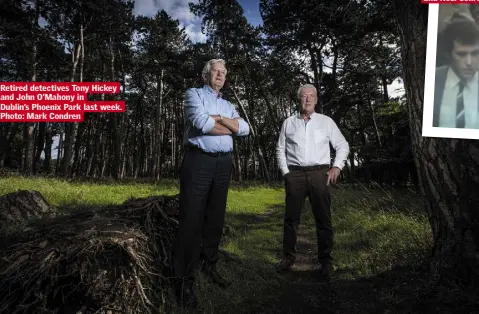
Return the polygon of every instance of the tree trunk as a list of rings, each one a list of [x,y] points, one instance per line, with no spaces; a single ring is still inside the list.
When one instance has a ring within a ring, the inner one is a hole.
[[[234,149],[234,165],[235,175],[235,179],[237,182],[241,182],[242,181],[241,168],[241,161],[239,155],[240,146],[238,141],[236,141]]]
[[[269,171],[266,162],[264,158],[264,154],[261,148],[261,144],[258,139],[256,135],[256,133],[254,127],[248,118],[247,113],[244,106],[242,102],[237,95],[234,87],[232,86],[231,85],[231,89],[233,92],[234,97],[238,103],[239,106],[241,110],[245,116],[246,120],[249,125],[250,129],[250,135],[257,146],[261,165],[263,169],[264,173],[264,178],[267,182],[271,181]]]
[[[30,175],[34,169],[33,170],[34,158],[34,123],[29,122],[25,124],[24,141],[25,145],[24,166],[23,170],[25,175]],[[32,35],[33,35],[33,39],[32,56],[31,81],[33,82],[37,80],[37,70],[38,48],[38,35],[37,31],[40,14],[40,6],[37,0],[34,2],[35,10],[35,17],[33,21],[33,27],[34,31]]]
[[[39,124],[39,128],[37,140],[37,149],[35,154],[35,158],[33,166],[34,172],[35,174],[37,171],[37,165],[40,165],[41,154],[44,149],[45,142],[46,126],[46,122],[40,122]]]
[[[161,115],[163,107],[163,99],[164,77],[164,69],[161,69],[160,73],[157,76],[157,105],[155,109],[154,126],[153,147],[152,174],[155,180],[159,180],[161,172],[161,168],[164,158],[162,157],[164,153],[161,149],[163,146],[163,134],[165,131],[166,124],[161,123]]]
[[[322,50],[324,46],[324,43],[321,44],[319,48],[314,48],[312,43],[308,43],[308,50],[311,60],[311,70],[313,71],[314,77],[314,84],[317,90],[318,95],[321,89],[322,73],[323,73],[322,68]],[[322,100],[317,103],[320,105],[316,107],[317,110],[319,106],[319,112],[321,113],[325,113],[324,112],[322,104]]]
[[[23,168],[24,174],[28,176],[32,173],[33,167],[33,161],[34,139],[34,135],[33,137],[34,129],[34,123],[25,123],[24,128],[24,148],[25,146],[24,154],[24,159]]]
[[[46,129],[45,143],[43,168],[44,170],[42,171],[46,174],[50,174],[51,160],[52,153],[53,137],[53,133],[52,124],[49,124],[47,130]]]
[[[65,133],[64,152],[64,156],[62,166],[62,176],[69,176],[70,172],[70,165],[73,154],[74,145],[78,123],[75,122],[71,123],[65,123]],[[83,38],[83,23],[80,26],[80,41],[76,47],[76,51],[74,54],[72,50],[72,71],[70,79],[71,82],[75,82],[76,72],[80,57],[84,55]],[[83,57],[82,62],[83,64]],[[82,75],[82,73],[79,74]]]
[[[60,173],[60,169],[61,161],[63,156],[62,155],[64,143],[64,132],[62,129],[59,133],[59,142],[57,150],[57,156],[55,173],[58,174]]]
[[[479,213],[478,209],[479,199],[477,192],[479,188],[479,145],[478,141],[422,137],[423,100],[428,11],[428,6],[418,2],[407,2],[396,0],[393,3],[400,32],[403,69],[410,123],[413,152],[418,172],[420,188],[425,198],[425,205],[427,209],[432,229],[434,244],[431,271],[440,278],[454,277],[463,279],[467,282],[477,284],[479,265],[478,251],[479,237]]]
[[[121,179],[120,167],[121,163],[120,161],[121,155],[121,145],[119,129],[118,117],[118,113],[111,113],[110,121],[111,125],[112,146],[113,154],[111,159],[113,172],[112,175],[115,180]],[[116,79],[115,70],[115,56],[113,44],[113,39],[111,36],[109,40],[110,58],[110,78],[113,83]],[[114,94],[111,98],[115,98]]]
[[[377,125],[376,116],[370,93],[368,93],[367,100],[368,101],[371,112],[373,123],[379,147],[382,147],[382,145],[380,133]]]

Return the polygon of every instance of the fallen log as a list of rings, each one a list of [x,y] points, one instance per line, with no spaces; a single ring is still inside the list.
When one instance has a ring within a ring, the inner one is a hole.
[[[94,210],[53,218],[47,225],[29,226],[29,231],[16,233],[3,241],[0,250],[0,313],[83,313],[126,313],[130,314],[159,313],[164,300],[165,274],[170,266],[170,253],[177,226],[178,196],[156,196],[143,199],[132,199],[119,206],[109,206]]]
[[[19,190],[19,191],[0,196],[0,230],[10,226],[23,224],[34,219],[51,218],[56,216],[56,210],[45,199],[38,191],[26,190]]]

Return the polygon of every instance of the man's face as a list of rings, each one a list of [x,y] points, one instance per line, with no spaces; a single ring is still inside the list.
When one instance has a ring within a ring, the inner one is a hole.
[[[478,69],[479,65],[479,43],[472,45],[466,45],[455,41],[451,56],[452,57],[452,61],[451,65],[455,70],[458,76],[462,79],[468,80],[472,78],[475,74]]]
[[[222,88],[225,82],[226,74],[226,69],[222,63],[217,62],[211,66],[211,69],[207,76],[207,81],[210,86],[214,89],[218,91]]]
[[[301,108],[304,113],[310,113],[314,112],[314,109],[317,103],[317,96],[315,90],[312,88],[302,88],[300,92],[300,102]]]

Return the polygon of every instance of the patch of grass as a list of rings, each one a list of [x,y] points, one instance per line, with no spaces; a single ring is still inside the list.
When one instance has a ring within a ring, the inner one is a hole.
[[[364,188],[360,190],[344,189],[338,189],[335,194],[333,224],[336,230],[334,253],[342,279],[354,279],[358,277],[368,277],[397,267],[419,265],[425,262],[432,244],[432,236],[427,217],[421,213],[421,203],[417,194],[413,191],[404,190],[399,194],[395,191],[389,191],[382,189],[371,190]]]
[[[113,184],[97,183],[79,182],[55,179],[39,178],[7,177],[2,177],[0,180],[0,194],[6,194],[22,189],[39,191],[51,205],[60,207],[65,206],[69,207],[76,206],[98,206],[110,204],[119,204],[132,197],[147,197],[153,195],[172,195],[177,193],[177,187],[169,182],[160,182],[157,184],[139,184],[131,183],[125,184],[119,183]]]
[[[318,310],[327,312],[336,304],[341,304],[350,310],[360,307],[357,312],[366,313],[395,304],[387,301],[395,291],[386,289],[383,294],[365,301],[364,293],[374,289],[365,279],[370,280],[403,266],[419,266],[425,259],[431,245],[430,228],[426,217],[421,213],[419,195],[413,191],[390,191],[379,189],[338,188],[333,191],[333,223],[336,230],[333,252],[337,269],[334,282],[351,295],[346,295],[317,284],[311,274],[299,275],[279,275],[274,268],[281,254],[283,226],[284,202],[284,192],[278,193],[276,203],[263,209],[270,214],[249,222],[249,227],[241,233],[237,234],[226,243],[225,248],[240,257],[240,262],[220,263],[220,269],[234,284],[227,290],[221,289],[211,284],[204,278],[200,276],[197,288],[204,312],[209,313],[294,313],[298,310],[312,310],[312,304],[316,304]],[[302,226],[308,229],[313,246],[310,252],[301,252],[297,254],[307,254],[314,258],[316,247],[315,222],[308,205],[302,216]],[[394,284],[401,279],[389,278],[375,281],[379,284]],[[273,308],[279,304],[292,303],[289,311],[285,308]],[[301,291],[292,296],[290,289]],[[233,193],[232,198],[239,197]]]
[[[310,274],[296,275],[279,275],[274,268],[281,252],[283,231],[284,197],[283,187],[279,185],[268,186],[257,183],[252,186],[244,184],[232,184],[228,198],[226,224],[232,228],[221,244],[227,251],[238,256],[238,260],[220,261],[218,270],[234,283],[229,289],[222,289],[212,284],[200,274],[195,287],[204,313],[273,313],[276,306],[278,312],[289,313],[282,305],[292,303],[293,313],[315,309],[327,313],[333,307],[341,307],[343,313],[363,313],[384,312],[400,303],[398,298],[394,299],[397,291],[389,286],[403,285],[404,279],[393,274],[397,267],[421,265],[431,247],[431,232],[419,195],[411,190],[388,190],[380,188],[351,187],[333,188],[333,225],[335,229],[335,243],[333,251],[337,273],[331,286],[320,285]],[[11,177],[0,179],[0,194],[22,189],[34,189],[40,191],[51,204],[75,206],[113,204],[122,202],[131,197],[142,197],[165,194],[169,195],[178,193],[178,181],[167,180],[156,183],[103,183],[73,182],[51,179]],[[306,229],[312,244],[308,252],[297,252],[315,257],[316,239],[313,217],[308,206],[303,214],[301,223]],[[408,279],[403,294],[415,295],[414,283]],[[171,313],[182,313],[181,309],[175,308]],[[392,274],[387,278],[381,274]]]
[[[14,192],[20,189],[39,191],[52,206],[98,206],[110,204],[119,204],[132,197],[138,198],[159,195],[173,195],[179,193],[179,185],[177,180],[167,179],[161,180],[156,183],[146,183],[124,182],[120,183],[110,182],[89,182],[82,180],[65,180],[36,177],[27,178],[19,176],[13,176],[9,177],[0,177],[0,195]],[[264,211],[264,207],[275,203],[282,190],[277,188],[273,189],[263,185],[258,185],[255,187],[247,187],[245,184],[238,187],[232,186],[229,192],[227,208],[227,213],[240,213],[246,215],[258,214]]]

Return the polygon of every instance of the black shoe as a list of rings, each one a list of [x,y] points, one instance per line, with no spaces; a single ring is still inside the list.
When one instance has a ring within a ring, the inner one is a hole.
[[[320,274],[325,278],[330,279],[334,272],[334,268],[332,263],[331,262],[328,262],[321,264]]]
[[[208,277],[216,284],[223,288],[228,288],[231,284],[232,283],[228,281],[219,274],[217,270],[216,265],[206,265],[206,263],[204,263],[202,268],[201,268],[204,274]]]
[[[193,289],[193,285],[194,281],[191,279],[179,279],[175,286],[175,292],[177,301],[180,306],[190,309],[195,309],[199,306]]]
[[[283,258],[278,264],[275,269],[279,272],[290,270],[292,265],[295,263],[295,257],[291,255],[290,255],[283,257]]]

